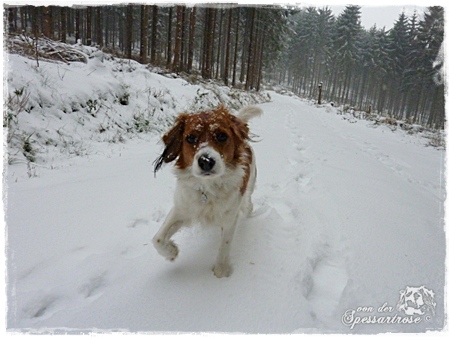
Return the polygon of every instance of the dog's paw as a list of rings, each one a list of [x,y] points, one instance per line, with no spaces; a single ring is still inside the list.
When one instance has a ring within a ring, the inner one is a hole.
[[[226,263],[221,263],[223,264],[216,264],[213,269],[214,274],[217,278],[228,277],[232,274],[232,268],[230,264]]]
[[[164,257],[168,260],[170,261],[174,261],[177,256],[179,252],[179,250],[172,240],[165,242],[159,239],[154,239],[153,243],[156,249],[160,255]]]

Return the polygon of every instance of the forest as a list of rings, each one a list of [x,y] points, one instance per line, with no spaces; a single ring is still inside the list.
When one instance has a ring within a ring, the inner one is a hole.
[[[443,71],[444,8],[439,6],[428,7],[424,13],[415,13],[410,17],[400,14],[391,30],[374,26],[368,31],[361,26],[361,6],[349,5],[337,16],[327,7],[261,6],[242,6],[235,4],[174,5],[176,6],[125,4],[104,6],[5,6],[5,26],[9,35],[24,34],[34,39],[47,38],[73,44],[96,45],[104,51],[121,57],[135,60],[173,73],[198,75],[205,80],[215,80],[232,87],[256,91],[283,87],[302,97],[349,107],[359,110],[438,129],[445,128],[445,93]]]

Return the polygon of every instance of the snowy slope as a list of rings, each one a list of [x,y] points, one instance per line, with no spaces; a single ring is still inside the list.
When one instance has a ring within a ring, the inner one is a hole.
[[[60,167],[68,157],[93,155],[104,150],[104,143],[121,143],[142,133],[160,133],[169,128],[176,114],[180,112],[214,107],[224,101],[230,108],[239,109],[243,105],[268,101],[268,97],[262,94],[250,93],[211,83],[201,82],[193,85],[173,74],[171,78],[152,72],[144,65],[132,60],[121,59],[102,52],[93,47],[78,45],[71,46],[60,43],[61,47],[79,50],[90,56],[88,63],[74,62],[68,64],[40,59],[38,67],[36,61],[17,54],[7,54],[6,90],[5,97],[8,109],[3,123],[8,123],[9,131],[7,138],[8,143],[9,163],[22,163],[31,161],[31,166]]]
[[[16,164],[9,166],[7,174],[8,307],[7,326],[12,331],[26,330],[48,332],[57,328],[73,332],[121,330],[135,332],[196,332],[200,331],[266,333],[314,332],[371,333],[391,331],[415,332],[440,329],[444,324],[444,276],[445,243],[443,202],[445,194],[444,171],[445,151],[424,146],[421,138],[398,131],[394,133],[386,127],[371,128],[370,122],[348,123],[330,107],[318,108],[298,99],[271,93],[273,102],[260,105],[265,113],[263,117],[251,122],[252,131],[260,136],[260,142],[254,144],[258,168],[257,188],[254,195],[255,214],[238,227],[231,253],[234,272],[230,278],[216,279],[211,270],[218,247],[219,233],[218,229],[196,227],[185,229],[174,237],[180,248],[180,255],[174,263],[166,262],[151,245],[151,239],[161,225],[170,208],[175,182],[169,166],[153,177],[152,162],[162,149],[157,136],[147,135],[122,143],[105,143],[99,156],[77,157],[58,169],[40,168],[34,177],[28,179],[25,166]],[[418,324],[354,324],[353,328],[341,323],[345,312],[360,307],[374,307],[354,316],[407,316],[396,309],[400,290],[421,284],[435,292],[435,315],[421,316]],[[376,310],[384,304],[393,308],[391,312],[380,314]]]

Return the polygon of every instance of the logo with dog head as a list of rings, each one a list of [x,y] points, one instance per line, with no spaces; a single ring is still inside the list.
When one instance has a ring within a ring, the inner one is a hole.
[[[436,303],[434,300],[434,292],[428,289],[423,286],[417,287],[411,287],[407,286],[405,289],[400,291],[400,299],[397,305],[397,310],[402,311],[407,315],[419,315],[419,316],[427,314],[427,313],[434,316],[435,312]]]
[[[355,308],[347,310],[342,317],[342,323],[347,326],[352,330],[358,325],[362,324],[371,325],[379,324],[380,325],[388,325],[406,324],[417,325],[424,322],[430,322],[435,314],[436,308],[435,295],[433,291],[423,286],[417,287],[413,287],[407,286],[405,289],[400,291],[400,298],[396,307],[392,306],[387,302],[378,307],[370,306],[359,306]]]

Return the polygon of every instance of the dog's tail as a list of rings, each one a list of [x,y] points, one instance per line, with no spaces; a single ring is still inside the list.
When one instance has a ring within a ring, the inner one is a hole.
[[[239,110],[238,117],[245,122],[247,122],[251,119],[262,115],[263,111],[260,107],[252,105],[248,105],[250,106],[243,107],[240,111]]]

